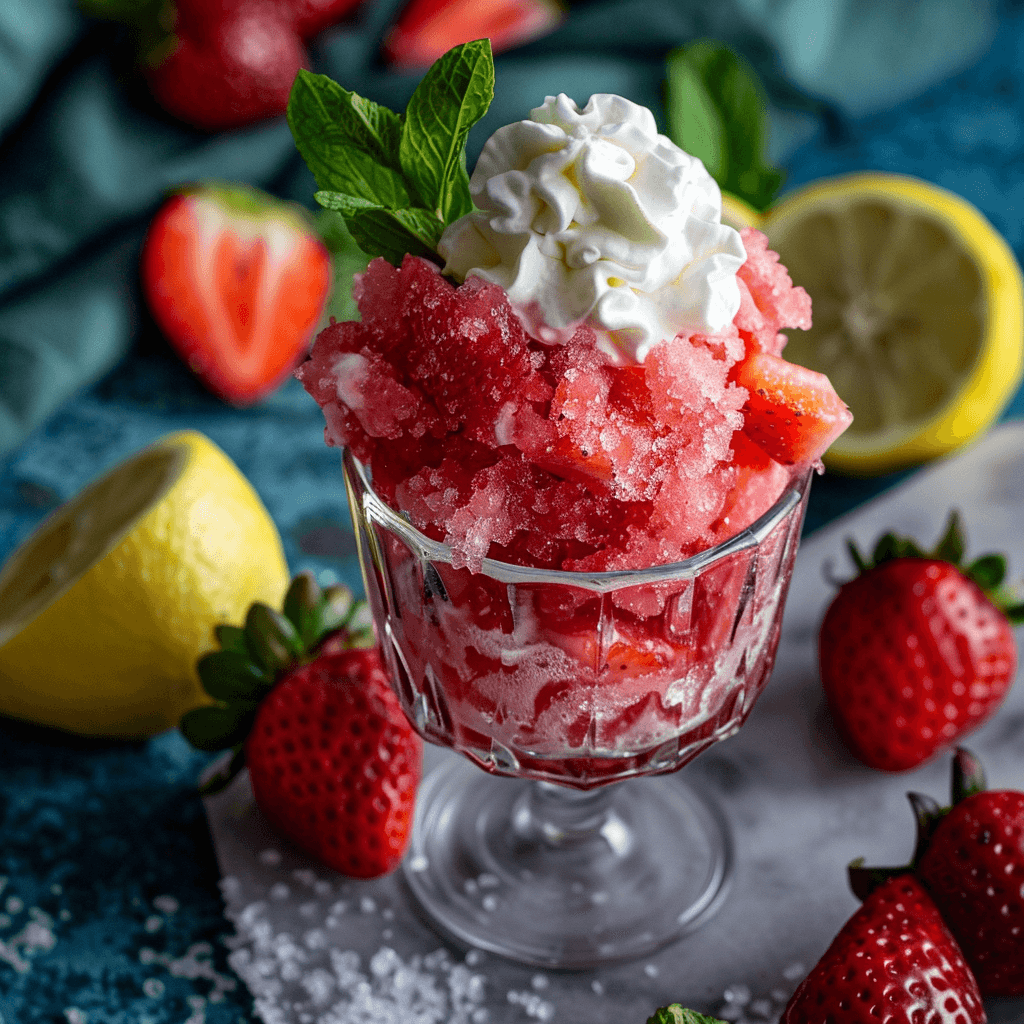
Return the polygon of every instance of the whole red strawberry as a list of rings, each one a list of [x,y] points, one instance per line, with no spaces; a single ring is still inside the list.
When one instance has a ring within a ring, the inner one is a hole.
[[[913,542],[888,533],[877,543],[871,563],[866,563],[851,541],[848,549],[861,574],[844,584],[826,612],[818,639],[821,681],[836,724],[853,754],[870,767],[893,772],[906,771],[930,759],[990,717],[1000,705],[1016,673],[1017,654],[1011,623],[1024,621],[1024,610],[1001,585],[1006,568],[1003,556],[988,554],[963,567],[964,542],[957,514],[952,513],[945,535],[933,552],[925,553]]]
[[[919,824],[913,863],[907,868],[863,868],[858,861],[850,868],[851,885],[860,896],[867,893],[885,877],[912,869],[929,893],[958,942],[977,979],[981,993],[986,996],[1024,996],[1024,793],[1010,790],[987,791],[980,762],[968,751],[959,747],[954,758],[952,772],[952,807],[942,808],[927,796],[909,794]]]
[[[253,1],[231,6],[219,19],[190,17],[180,4],[175,34],[169,38],[158,59],[147,61],[142,69],[155,100],[171,115],[195,127],[212,132],[245,126],[284,113],[297,71],[309,64],[304,42],[290,24],[290,13],[283,4]]]
[[[956,942],[928,894],[912,875],[905,874],[888,880],[872,893],[841,929],[824,955],[797,989],[787,1006],[779,1024],[986,1024],[986,1016],[978,986]]]
[[[237,128],[285,113],[291,87],[299,69],[309,64],[304,40],[346,17],[360,0],[79,0],[85,14],[125,22],[132,28],[140,67],[155,99],[168,113],[197,128],[214,131]]]
[[[232,404],[243,406],[257,402],[276,389],[304,357],[331,289],[331,258],[304,209],[242,185],[210,184],[194,187],[175,195],[158,211],[150,227],[141,258],[142,286],[151,312],[171,344],[211,391]]]
[[[422,744],[405,717],[391,687],[372,638],[363,603],[355,604],[346,588],[336,587],[321,591],[310,574],[299,574],[288,589],[282,615],[263,604],[252,605],[244,627],[220,626],[216,632],[223,649],[204,656],[198,663],[199,675],[214,704],[194,709],[182,717],[181,731],[192,744],[203,750],[235,749],[231,762],[208,788],[220,788],[247,764],[255,801],[270,823],[290,840],[328,866],[351,877],[372,878],[393,870],[402,858],[411,833],[415,796],[421,772]]]

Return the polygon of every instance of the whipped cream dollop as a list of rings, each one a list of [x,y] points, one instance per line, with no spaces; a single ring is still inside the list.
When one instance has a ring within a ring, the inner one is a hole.
[[[642,362],[651,347],[680,333],[718,332],[734,318],[741,300],[735,273],[747,257],[738,232],[721,223],[721,193],[702,163],[659,133],[651,111],[614,94],[594,94],[582,110],[562,93],[531,111],[531,118],[502,127],[486,142],[469,184],[476,210],[447,226],[438,246],[448,273],[463,281],[471,274],[502,286],[531,334],[547,343],[566,342],[584,321],[595,329],[600,346],[618,359]]]

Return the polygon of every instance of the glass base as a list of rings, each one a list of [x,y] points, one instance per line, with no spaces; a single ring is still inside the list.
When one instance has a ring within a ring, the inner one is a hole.
[[[413,842],[404,862],[405,878],[429,919],[452,938],[523,963],[551,968],[582,969],[642,957],[697,928],[716,910],[726,890],[732,868],[731,842],[724,820],[676,775],[632,780],[585,792],[542,782],[492,776],[462,759],[448,761],[430,774],[419,789]]]

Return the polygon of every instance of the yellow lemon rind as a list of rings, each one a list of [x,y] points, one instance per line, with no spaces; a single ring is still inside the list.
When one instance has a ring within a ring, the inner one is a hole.
[[[184,711],[207,701],[194,666],[199,656],[216,647],[212,627],[220,622],[240,623],[253,600],[278,605],[288,584],[288,573],[280,537],[261,500],[231,460],[211,441],[195,431],[182,431],[163,438],[131,459],[129,463],[158,447],[179,449],[183,454],[180,471],[168,488],[69,585],[58,590],[50,602],[17,627],[0,649],[0,713],[85,736],[142,739],[177,725]],[[31,544],[46,522],[24,543]]]
[[[897,200],[903,206],[940,222],[964,247],[978,267],[983,282],[988,328],[974,363],[957,391],[938,413],[926,420],[905,424],[903,428],[866,436],[847,432],[834,441],[822,460],[829,469],[852,475],[870,475],[907,468],[947,454],[981,435],[999,416],[1024,379],[1024,286],[1019,265],[1008,243],[974,205],[950,191],[909,176],[876,172],[838,176],[811,184],[784,198],[769,214],[766,229],[769,236],[811,210],[846,205],[861,199]]]

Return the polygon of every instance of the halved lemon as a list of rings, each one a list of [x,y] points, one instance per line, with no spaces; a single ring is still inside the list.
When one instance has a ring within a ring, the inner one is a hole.
[[[110,470],[49,516],[0,568],[0,714],[85,735],[141,738],[176,725],[185,711],[207,701],[195,670],[198,657],[216,646],[214,626],[241,621],[253,600],[278,606],[288,584],[288,574],[278,530],[254,489],[227,455],[201,433],[184,431],[163,438]]]
[[[1005,240],[973,205],[951,192],[915,178],[881,173],[860,173],[821,180],[784,197],[760,224],[792,277],[812,295],[814,325],[809,331],[790,331],[786,358],[826,374],[855,416],[852,424],[823,457],[828,468],[855,474],[878,474],[914,465],[949,452],[975,438],[997,418],[1019,386],[1024,370],[1024,292],[1020,267]]]

